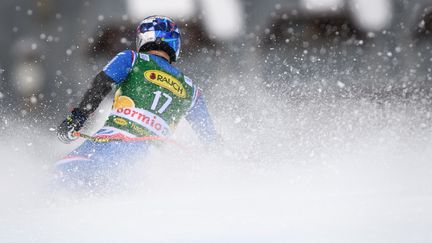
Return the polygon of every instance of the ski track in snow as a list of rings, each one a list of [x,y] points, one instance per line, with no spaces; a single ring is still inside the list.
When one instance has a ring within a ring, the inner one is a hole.
[[[1,141],[0,185],[0,242],[342,242],[432,242],[432,189],[431,185],[432,167],[432,129],[427,106],[413,103],[407,105],[396,102],[381,106],[371,101],[351,100],[338,100],[326,103],[315,100],[292,104],[273,102],[270,108],[265,101],[251,108],[251,112],[238,111],[238,117],[228,118],[217,115],[216,123],[225,140],[225,149],[207,153],[199,147],[193,151],[181,151],[169,145],[152,153],[133,174],[125,192],[84,198],[50,191],[47,185],[52,163],[77,145],[61,145],[51,133],[40,132],[38,136],[23,136],[26,131],[18,129],[14,136],[6,133]],[[187,124],[182,123],[176,138],[191,147],[198,144]]]

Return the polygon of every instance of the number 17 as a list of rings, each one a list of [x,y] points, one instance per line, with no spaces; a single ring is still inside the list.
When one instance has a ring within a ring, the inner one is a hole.
[[[156,111],[159,113],[163,113],[171,103],[172,101],[172,97],[167,94],[163,93],[160,91],[156,91],[155,93],[154,91],[155,97],[151,106],[152,111],[153,110],[156,110],[157,107],[160,99],[162,95],[166,98],[166,100],[164,104]]]

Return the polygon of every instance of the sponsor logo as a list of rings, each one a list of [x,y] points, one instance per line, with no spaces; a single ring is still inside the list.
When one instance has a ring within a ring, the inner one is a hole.
[[[113,121],[117,124],[121,126],[125,126],[127,125],[127,121],[125,119],[121,118],[114,118]]]
[[[148,134],[148,130],[145,129],[136,125],[137,124],[132,123],[131,128],[136,132],[141,135],[145,135]]]
[[[166,136],[170,135],[170,128],[166,122],[160,117],[148,111],[142,109],[134,108],[119,108],[114,110],[112,114],[113,115],[124,118],[131,121],[136,123],[144,127],[154,133],[160,136]],[[137,126],[131,128],[137,131]]]
[[[186,83],[187,84],[192,87],[193,85],[192,81],[189,77],[185,76],[184,75],[184,79]]]
[[[134,102],[130,97],[126,96],[120,96],[116,95],[113,106],[114,108],[114,109],[130,107],[135,107],[135,103]]]
[[[105,126],[94,135],[97,137],[104,137],[108,136],[113,137],[118,135],[127,137],[131,138],[136,137],[135,135],[128,132],[124,130],[117,128],[109,126]]]
[[[114,133],[115,132],[111,129],[103,128],[99,130],[96,134],[97,135],[109,135]]]
[[[149,61],[149,56],[147,54],[139,53],[139,55],[142,60]]]
[[[175,95],[181,98],[186,98],[186,91],[181,82],[172,76],[164,72],[156,70],[150,70],[143,73],[146,79],[150,82],[162,87],[170,91]]]

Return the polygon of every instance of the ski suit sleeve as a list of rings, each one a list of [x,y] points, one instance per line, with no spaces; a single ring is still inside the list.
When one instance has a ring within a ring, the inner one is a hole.
[[[119,84],[123,82],[127,77],[129,73],[131,70],[136,58],[136,53],[130,50],[126,50],[117,54],[104,68],[103,71],[106,75],[110,77],[115,84]]]
[[[193,105],[186,115],[186,119],[191,125],[193,129],[197,134],[202,141],[207,144],[218,142],[219,137],[217,133],[213,123],[208,112],[207,107],[205,103],[204,97],[199,89],[197,96]]]
[[[85,93],[80,103],[77,108],[81,113],[87,117],[95,111],[105,97],[109,94],[112,89],[112,84],[119,84],[125,80],[129,73],[132,67],[135,60],[135,52],[128,50],[119,53],[107,64],[101,72],[97,74],[93,80],[89,89]]]

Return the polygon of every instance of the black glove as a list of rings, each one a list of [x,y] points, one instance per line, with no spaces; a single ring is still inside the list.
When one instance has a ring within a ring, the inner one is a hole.
[[[86,120],[87,120],[87,116],[82,113],[79,109],[73,109],[70,115],[58,126],[57,131],[57,136],[59,140],[67,144],[77,139],[77,137],[73,136],[73,132],[79,131],[83,126]]]

